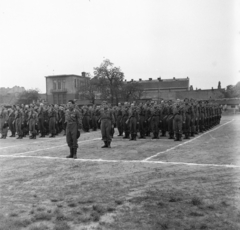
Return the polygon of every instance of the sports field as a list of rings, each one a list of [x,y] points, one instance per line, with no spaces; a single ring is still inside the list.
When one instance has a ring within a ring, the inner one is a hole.
[[[78,160],[64,158],[70,153],[64,136],[60,135],[55,138],[48,138],[32,140],[25,138],[21,140],[10,138],[0,140],[0,230],[11,230],[20,229],[39,230],[52,229],[56,230],[81,229],[137,229],[190,229],[240,229],[240,115],[228,115],[222,117],[221,124],[188,140],[177,142],[163,138],[155,141],[149,138],[130,141],[117,136],[117,129],[110,149],[101,149],[102,144],[100,132],[83,133],[79,139]]]

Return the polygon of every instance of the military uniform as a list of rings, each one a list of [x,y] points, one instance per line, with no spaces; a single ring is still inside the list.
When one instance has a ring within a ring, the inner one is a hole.
[[[136,140],[137,132],[137,123],[139,123],[139,116],[137,112],[136,107],[132,107],[131,109],[130,107],[129,115],[129,119],[128,117],[129,123],[129,125],[131,137],[130,140]]]
[[[117,108],[116,115],[116,124],[119,134],[118,136],[122,136],[123,134],[123,126],[122,122],[123,112],[121,107],[120,104]]]
[[[45,120],[45,116],[44,112],[45,112],[43,107],[40,106],[38,110],[38,122],[41,135],[40,137],[45,137],[46,131],[44,124]]]
[[[178,105],[174,106],[173,111],[173,127],[175,135],[175,141],[181,141],[182,139],[182,127],[184,122],[185,124],[185,118],[183,109],[180,105],[176,104]]]
[[[1,139],[6,139],[8,130],[8,112],[6,108],[2,108],[1,112],[0,113],[0,133],[2,134]]]
[[[123,130],[125,134],[124,138],[123,136],[124,139],[129,138],[130,131],[129,128],[129,122],[128,117],[129,119],[129,113],[128,108],[126,105],[122,110],[122,122]]]
[[[15,110],[13,109],[11,109],[9,115],[8,121],[9,125],[9,128],[11,132],[11,136],[9,137],[15,137],[15,131],[16,133],[15,126],[13,123],[15,116]]]
[[[28,117],[29,131],[30,131],[32,135],[28,138],[32,139],[36,139],[37,131],[36,132],[37,116],[37,112],[33,111],[35,110],[30,110],[32,111],[29,111]]]
[[[150,125],[151,123],[151,129],[153,133],[153,135],[152,139],[158,139],[159,137],[159,130],[160,116],[160,112],[157,105],[155,105],[153,109],[151,111],[151,118],[150,123],[151,121]]]
[[[100,111],[100,115],[101,129],[102,139],[104,142],[104,146],[101,147],[104,148],[111,147],[111,143],[112,139],[111,130],[113,125],[115,121],[114,120],[113,112],[106,106],[104,106]]]
[[[68,145],[70,149],[70,155],[66,157],[69,158],[77,158],[77,150],[78,146],[77,135],[78,129],[82,128],[82,118],[80,113],[75,109],[68,109],[65,114],[66,130],[66,140]]]
[[[89,132],[90,125],[89,123],[90,115],[89,111],[87,107],[84,107],[83,110],[83,121],[82,119],[83,125],[83,129],[85,132]]]
[[[15,122],[16,131],[18,135],[18,138],[16,139],[22,139],[23,137],[22,125],[23,119],[23,113],[22,109],[18,108],[15,112],[15,117],[14,124]]]
[[[146,126],[145,123],[146,125],[146,111],[143,106],[140,106],[139,109],[139,126],[140,138],[146,139],[145,138],[146,131],[145,133]]]
[[[49,137],[55,137],[56,131],[56,111],[52,108],[51,107],[48,111],[49,125],[49,133],[52,135]]]

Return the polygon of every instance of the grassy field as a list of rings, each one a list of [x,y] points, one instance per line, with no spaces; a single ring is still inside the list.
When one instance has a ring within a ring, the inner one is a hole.
[[[165,138],[157,140],[150,139],[130,141],[114,136],[111,149],[101,149],[102,143],[99,131],[82,134],[79,140],[78,160],[64,158],[69,152],[64,136],[59,135],[55,140],[51,138],[31,140],[27,138],[20,140],[9,138],[0,141],[0,230],[17,230],[21,229],[36,230],[64,230],[91,229],[95,230],[116,229],[145,230],[164,229],[240,229],[240,115],[230,115],[222,117],[221,124],[206,132],[186,141],[178,142]]]

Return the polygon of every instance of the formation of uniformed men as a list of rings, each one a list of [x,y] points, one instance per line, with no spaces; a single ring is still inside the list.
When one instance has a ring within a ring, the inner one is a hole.
[[[119,103],[118,106],[112,106],[104,102],[100,105],[86,106],[79,107],[74,105],[74,101],[70,100],[67,105],[48,105],[41,103],[38,105],[33,104],[27,105],[15,105],[10,108],[4,107],[0,108],[0,126],[1,140],[7,137],[8,128],[11,132],[11,137],[15,137],[17,133],[17,139],[21,139],[29,135],[29,139],[36,139],[37,134],[41,139],[48,135],[52,138],[56,135],[63,131],[63,135],[67,135],[66,139],[70,149],[70,158],[76,158],[77,140],[75,137],[80,128],[87,132],[101,129],[102,139],[104,143],[103,148],[110,148],[112,139],[114,134],[114,126],[119,131],[118,136],[123,136],[123,138],[136,141],[138,136],[140,138],[152,137],[152,139],[158,139],[165,136],[176,141],[181,141],[183,137],[187,140],[200,132],[206,131],[220,123],[222,110],[222,106],[212,101],[198,101],[187,98],[183,100],[169,101],[164,100],[159,103],[153,101],[146,103],[140,103],[138,104],[125,102],[124,104]]]
[[[152,133],[152,139],[159,139],[160,136],[165,137],[168,131],[168,138],[177,141],[181,141],[183,136],[188,139],[196,134],[210,129],[214,126],[220,123],[222,110],[220,105],[216,103],[207,101],[194,101],[196,100],[186,98],[185,100],[167,101],[162,101],[159,105],[157,102],[145,103],[146,104],[141,103],[137,106],[133,104],[126,103],[123,105],[119,104],[117,108],[115,108],[116,120],[117,127],[119,132],[119,136],[125,135],[123,138],[128,138],[131,140],[136,140],[137,132],[139,132],[139,138],[145,138]]]

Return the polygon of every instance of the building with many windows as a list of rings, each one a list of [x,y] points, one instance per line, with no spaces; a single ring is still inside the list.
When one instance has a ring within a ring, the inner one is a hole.
[[[72,74],[68,75],[58,75],[46,76],[46,101],[50,104],[66,104],[68,100],[71,100],[76,99],[79,97],[79,93],[81,88],[88,84],[89,78],[87,77],[85,72],[82,72],[82,75],[76,75]]]

